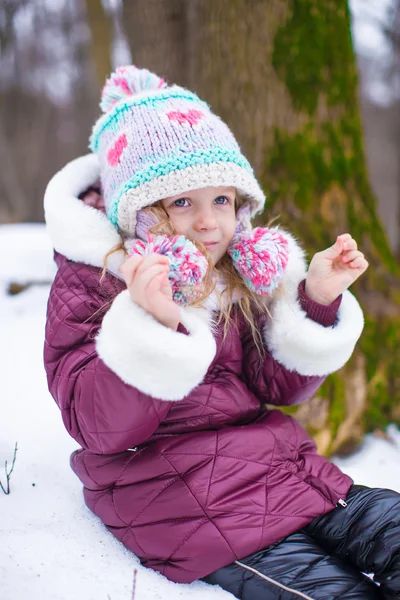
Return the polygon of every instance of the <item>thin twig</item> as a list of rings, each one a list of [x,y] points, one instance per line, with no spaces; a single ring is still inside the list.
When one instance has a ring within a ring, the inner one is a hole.
[[[135,596],[136,581],[137,573],[137,569],[134,569],[133,585],[132,596],[132,600],[134,600]]]
[[[7,468],[8,464],[6,459],[5,463],[5,467],[6,481],[5,488],[3,485],[0,479],[0,487],[4,493],[4,494],[8,495],[10,492],[10,478],[13,471],[15,465],[17,449],[18,447],[16,441],[14,450],[13,459],[10,471],[8,472]]]

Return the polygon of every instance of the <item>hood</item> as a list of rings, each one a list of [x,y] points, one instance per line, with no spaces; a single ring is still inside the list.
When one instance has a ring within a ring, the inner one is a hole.
[[[100,179],[100,168],[98,159],[95,154],[88,154],[72,161],[54,175],[47,186],[44,198],[44,210],[47,232],[56,251],[73,261],[102,268],[104,263],[104,256],[121,241],[120,235],[104,213],[91,206],[85,204],[78,196]],[[108,265],[108,270],[117,275],[124,256],[122,251],[109,256]]]

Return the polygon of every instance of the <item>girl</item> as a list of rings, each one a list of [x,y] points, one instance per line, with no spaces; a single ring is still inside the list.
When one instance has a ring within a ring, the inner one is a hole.
[[[52,179],[45,194],[46,223],[55,249],[58,271],[49,298],[44,357],[50,391],[59,406],[67,430],[82,448],[71,455],[71,467],[83,483],[85,502],[113,534],[148,566],[176,582],[191,582],[199,578],[221,586],[239,598],[255,600],[268,598],[357,599],[400,598],[400,496],[393,491],[357,486],[333,464],[317,454],[313,441],[293,418],[265,405],[291,405],[311,399],[327,375],[343,366],[350,357],[364,325],[360,306],[347,289],[369,266],[350,234],[341,234],[332,247],[315,255],[307,271],[303,251],[291,235],[278,229],[251,229],[250,218],[263,209],[265,197],[229,128],[193,93],[165,82],[149,71],[127,67],[118,69],[105,84],[101,105],[105,114],[96,122],[91,139],[92,154],[73,161]],[[168,237],[150,239],[148,232]],[[374,573],[374,583],[361,573]],[[95,191],[100,176],[101,196]]]

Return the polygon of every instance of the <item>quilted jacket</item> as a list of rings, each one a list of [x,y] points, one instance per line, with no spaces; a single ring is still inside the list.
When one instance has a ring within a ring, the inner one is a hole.
[[[327,374],[342,367],[350,356],[363,327],[362,311],[348,290],[332,307],[319,306],[306,297],[302,285],[306,271],[304,255],[297,242],[288,234],[290,254],[282,289],[270,302],[271,319],[261,324],[266,352],[261,361],[247,326],[237,314],[225,340],[214,322],[215,306],[182,309],[179,331],[168,330],[133,302],[119,273],[121,254],[112,255],[107,276],[101,281],[102,258],[119,240],[119,235],[103,213],[77,199],[79,195],[99,178],[97,158],[91,154],[71,162],[49,182],[45,198],[47,229],[54,245],[58,270],[49,296],[44,358],[50,392],[58,404],[67,431],[82,447],[71,455],[72,468],[83,484],[86,504],[121,542],[138,556],[143,564],[156,570],[175,582],[190,582],[268,546],[311,522],[314,518],[334,509],[340,498],[345,498],[352,481],[336,467],[316,453],[315,444],[296,421],[270,405],[292,405],[311,398]]]

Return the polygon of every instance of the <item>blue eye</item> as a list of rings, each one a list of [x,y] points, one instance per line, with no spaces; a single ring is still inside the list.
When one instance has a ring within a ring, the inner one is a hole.
[[[181,204],[186,202],[188,201],[184,198],[182,198],[175,200],[173,203],[174,206],[181,207],[186,206],[185,204]]]
[[[215,203],[218,204],[222,205],[223,204],[229,203],[229,199],[227,197],[223,196],[217,196],[219,197],[215,198]],[[222,203],[221,201],[222,199]]]

